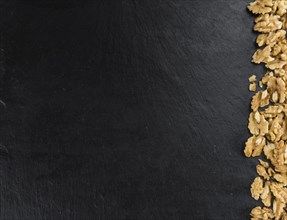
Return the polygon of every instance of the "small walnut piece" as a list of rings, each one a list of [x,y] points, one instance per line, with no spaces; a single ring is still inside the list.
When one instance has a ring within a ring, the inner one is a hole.
[[[248,129],[249,127],[250,132],[254,135],[262,135],[262,136],[268,133],[268,127],[269,123],[265,120],[264,116],[257,111],[257,112],[253,113],[255,112],[250,113],[249,122]]]
[[[262,219],[266,220],[271,219],[275,218],[274,217],[274,215],[272,209],[264,207],[263,208],[258,206],[254,208],[253,208],[250,215],[255,219],[261,220]]]
[[[287,1],[285,0],[278,0],[277,3],[278,1],[278,6],[276,14],[282,16],[285,14],[286,14],[287,10]]]
[[[264,161],[260,159],[259,160],[260,164],[265,168],[267,168],[265,169],[269,168],[269,163]]]
[[[253,62],[258,64],[263,63],[270,63],[276,59],[272,57],[271,54],[272,49],[271,46],[267,46],[263,49],[258,49],[255,53],[252,58],[253,58]]]
[[[286,35],[286,31],[284,30],[279,30],[276,32],[271,32],[267,34],[262,34],[258,35],[256,42],[257,42],[258,46],[271,45],[272,47],[275,43],[284,39]]]
[[[274,179],[280,183],[282,183],[285,187],[287,184],[287,176],[285,175],[276,173],[273,177],[274,177]]]
[[[269,103],[270,96],[267,90],[263,91],[260,91],[255,94],[252,99],[251,105],[251,109],[254,111],[257,111],[259,107],[263,107],[268,105]]]
[[[251,186],[251,193],[253,198],[257,200],[258,200],[260,196],[263,192],[263,182],[261,178],[260,177],[256,177],[253,182]]]
[[[270,177],[274,176],[276,172],[275,172],[273,168],[269,167],[267,170],[267,172]]]
[[[282,105],[276,105],[272,106],[269,106],[269,107],[265,109],[264,113],[265,115],[269,115],[270,117],[274,117],[282,112],[284,108]]]
[[[269,180],[270,178],[266,170],[266,168],[261,165],[257,165],[256,169],[258,174],[259,175],[263,177],[265,179]]]
[[[257,14],[263,14],[268,13],[272,11],[272,5],[273,7],[272,0],[258,0],[254,2],[249,4],[248,8],[252,13]]]
[[[267,207],[270,207],[271,205],[272,194],[270,190],[270,183],[271,182],[267,181],[264,186],[262,194],[260,196],[261,199],[263,204]]]
[[[284,203],[279,200],[275,199],[273,203],[273,211],[275,218],[276,219],[280,219],[280,218],[283,213],[285,206],[286,206],[285,203]]]
[[[284,114],[279,114],[273,118],[270,118],[269,121],[269,130],[268,134],[266,134],[267,139],[270,141],[275,142],[279,142],[284,134],[285,129],[283,120],[284,116]]]
[[[263,149],[264,155],[265,155],[267,159],[272,160],[273,160],[274,156],[274,154],[275,144],[271,143],[269,143],[265,145]]]
[[[280,16],[278,15],[274,15],[264,14],[262,15],[261,15],[255,19],[255,23],[254,30],[263,33],[267,33],[275,31],[281,29],[283,24],[282,23],[280,20]]]
[[[251,83],[249,86],[249,91],[256,91],[256,87],[257,89],[256,84],[257,83]]]
[[[270,190],[275,198],[283,203],[286,203],[287,201],[287,190],[284,186],[284,185],[280,183],[273,182],[271,183],[270,184]]]
[[[268,82],[267,83],[267,89],[269,94],[271,94],[272,100],[273,102],[278,103],[276,102],[283,103],[284,103],[286,95],[286,85],[284,81],[280,78],[272,77],[270,77]]]
[[[253,76],[250,76],[248,80],[249,80],[250,83],[256,82],[256,75],[251,75]]]
[[[252,136],[247,140],[244,152],[247,158],[248,157],[255,157],[261,155],[263,148],[265,145],[265,138],[262,136]]]
[[[282,165],[287,164],[287,160],[286,156],[287,146],[283,140],[280,141],[275,143],[274,153],[273,158],[274,156],[273,162],[272,160],[274,167],[275,165],[275,169],[278,165]]]

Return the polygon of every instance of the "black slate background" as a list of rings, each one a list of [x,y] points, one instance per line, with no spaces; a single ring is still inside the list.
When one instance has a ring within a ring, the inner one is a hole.
[[[246,159],[243,155],[244,142],[248,136],[247,123],[251,93],[248,92],[248,76],[255,73],[260,77],[263,73],[262,67],[250,63],[251,57],[256,48],[254,42],[256,34],[252,32],[253,18],[245,9],[250,0],[116,0],[101,1],[51,0],[40,1],[24,0],[0,0],[0,98],[7,106],[0,105],[0,219],[68,219],[100,219],[249,219],[250,209],[258,204],[250,197],[249,188],[255,174],[256,159]]]

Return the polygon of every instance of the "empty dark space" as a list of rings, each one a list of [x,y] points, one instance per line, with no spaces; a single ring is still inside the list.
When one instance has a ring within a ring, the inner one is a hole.
[[[85,0],[31,1],[1,0],[0,8],[0,98],[6,105],[0,103],[0,219],[38,220],[51,219],[75,220],[94,219],[102,220],[117,219],[228,219],[249,219],[249,212],[257,203],[250,197],[249,186],[255,176],[256,159],[246,159],[243,155],[244,142],[248,136],[247,123],[251,93],[248,92],[248,77],[252,74],[262,75],[262,67],[249,63],[255,48],[254,42],[256,34],[252,32],[253,18],[246,9],[249,0],[146,0]]]

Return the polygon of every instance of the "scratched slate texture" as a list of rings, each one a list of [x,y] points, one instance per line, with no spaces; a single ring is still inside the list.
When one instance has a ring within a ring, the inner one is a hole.
[[[117,219],[241,219],[249,219],[250,208],[260,204],[250,198],[249,187],[255,175],[256,159],[245,159],[242,152],[245,140],[248,136],[247,123],[251,93],[247,91],[249,74],[263,75],[263,68],[249,63],[255,48],[254,42],[256,34],[252,32],[253,18],[246,9],[249,0],[110,0],[106,1],[100,0],[44,0],[0,0],[0,98],[7,105],[0,104],[0,219],[54,220]]]

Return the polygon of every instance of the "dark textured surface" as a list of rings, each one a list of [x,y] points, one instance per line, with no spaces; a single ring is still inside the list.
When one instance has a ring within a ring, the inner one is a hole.
[[[167,0],[69,1],[31,1],[0,0],[0,29],[1,33],[0,74],[0,95],[8,108],[0,107],[0,219],[68,219],[143,219],[248,219],[249,210],[258,203],[250,198],[249,187],[255,175],[256,159],[245,159],[242,152],[245,140],[248,136],[247,123],[249,108],[248,76],[255,73],[259,76],[263,73],[261,67],[250,64],[251,56],[255,49],[254,40],[256,35],[252,32],[253,18],[245,9],[249,0]]]

